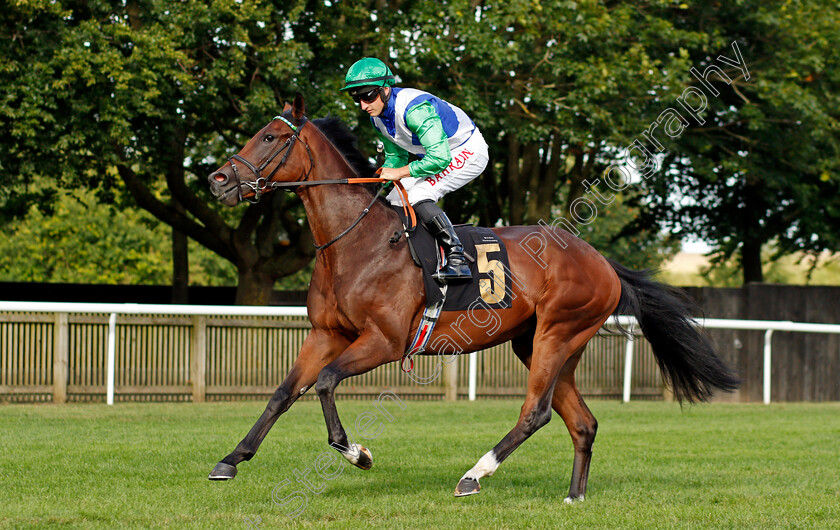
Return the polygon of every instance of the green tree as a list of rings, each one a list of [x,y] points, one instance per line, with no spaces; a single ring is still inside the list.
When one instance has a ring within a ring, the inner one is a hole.
[[[168,282],[172,258],[167,242],[167,231],[164,225],[145,211],[137,209],[119,210],[115,207],[99,203],[91,191],[78,190],[72,193],[60,193],[49,215],[42,213],[34,202],[22,219],[9,222],[4,227],[6,237],[0,239],[0,281],[66,283],[123,284],[143,284],[158,285]],[[205,285],[232,285],[236,279],[235,268],[208,250],[195,245],[193,249],[192,276],[198,282]]]
[[[226,213],[209,203],[204,177],[274,113],[295,88],[307,94],[308,107],[356,121],[361,113],[337,93],[345,68],[363,54],[392,58],[407,83],[443,94],[475,114],[493,147],[495,162],[484,178],[487,192],[453,198],[456,211],[465,212],[478,204],[482,223],[529,222],[548,217],[565,192],[567,201],[580,192],[580,183],[605,163],[607,140],[629,133],[612,134],[621,104],[615,101],[618,84],[600,82],[601,72],[621,69],[620,77],[636,81],[634,94],[646,85],[633,74],[651,59],[639,39],[624,43],[632,25],[642,20],[631,7],[615,11],[593,3],[580,7],[559,2],[499,4],[458,1],[445,5],[413,1],[352,3],[308,2],[277,5],[266,2],[169,3],[155,0],[114,5],[106,2],[19,2],[0,15],[5,27],[16,29],[2,43],[4,86],[10,87],[0,105],[0,125],[11,132],[0,156],[5,182],[20,175],[22,192],[1,199],[9,212],[26,204],[45,180],[56,186],[97,188],[100,200],[112,202],[119,178],[138,204],[174,228],[234,263],[239,271],[239,302],[264,303],[275,280],[303,267],[314,255],[298,201],[276,192],[256,205]],[[591,20],[583,36],[568,28],[581,19]],[[360,130],[370,146],[371,133],[367,125]],[[618,22],[625,24],[620,34],[612,36]]]
[[[661,169],[623,193],[643,212],[620,236],[658,235],[663,227],[678,236],[694,235],[715,245],[722,259],[737,253],[745,281],[761,281],[761,246],[770,241],[776,244],[771,260],[800,249],[814,253],[836,247],[840,222],[838,152],[838,13],[832,1],[719,3],[699,2],[452,2],[429,5],[406,12],[412,23],[402,32],[408,45],[391,55],[413,84],[440,87],[443,94],[474,109],[495,156],[493,168],[484,175],[484,194],[464,192],[452,204],[466,197],[467,211],[481,211],[483,221],[536,222],[562,203],[564,216],[574,225],[574,206],[608,165],[627,161],[627,148],[636,139],[650,152],[661,151]],[[722,54],[733,60],[732,42],[740,43],[752,78],[747,82],[737,66],[722,64],[733,82],[729,85],[710,75],[710,82],[722,95],[708,98],[704,124],[686,124],[688,130],[659,149],[644,136],[670,107],[688,86],[699,84],[691,68],[704,72]]]
[[[714,242],[724,257],[739,252],[746,278],[755,279],[756,247],[772,239],[781,253],[796,249],[815,251],[837,244],[837,85],[838,15],[827,0],[717,3],[693,1],[573,2],[554,0],[511,2],[451,0],[443,4],[410,0],[351,2],[167,2],[152,0],[124,4],[20,1],[0,13],[6,32],[0,42],[0,79],[8,89],[0,100],[0,126],[10,133],[0,138],[0,211],[21,213],[36,198],[47,210],[50,188],[83,186],[97,189],[101,201],[113,200],[119,179],[143,209],[237,265],[240,302],[264,303],[274,282],[310,263],[314,252],[299,200],[275,192],[259,204],[224,212],[208,199],[204,177],[266,122],[297,89],[305,93],[311,115],[334,114],[356,125],[365,151],[372,155],[373,133],[358,109],[338,93],[346,68],[362,55],[376,55],[392,63],[406,85],[430,90],[465,108],[476,120],[491,147],[491,164],[480,181],[446,198],[446,208],[458,219],[477,217],[482,224],[547,222],[561,215],[586,238],[598,238],[597,229],[614,230],[615,207],[643,213],[602,250],[653,256],[648,250],[663,243],[660,227]],[[706,69],[734,41],[740,43],[754,80],[728,85],[712,80],[724,95],[709,99],[705,126],[691,126],[664,146],[660,159],[663,170],[616,195],[614,204],[594,203],[591,187],[659,117],[694,80],[690,68]],[[574,206],[588,200],[598,207],[597,220],[583,219]]]
[[[716,260],[720,265],[735,256],[744,282],[763,281],[762,263],[799,251],[815,253],[840,246],[840,63],[840,15],[835,2],[829,0],[750,2],[687,2],[684,9],[675,12],[674,25],[685,28],[710,28],[708,43],[684,51],[700,74],[711,66],[720,66],[725,78],[711,72],[705,84],[685,72],[681,87],[696,86],[706,93],[707,108],[692,119],[685,133],[665,147],[664,170],[643,184],[647,191],[640,202],[647,212],[636,226],[664,226],[680,234],[690,234],[712,243],[717,251]],[[735,58],[735,45],[741,51],[748,72],[724,63],[719,55]],[[775,250],[763,259],[761,250],[769,245]],[[691,101],[700,107],[700,97]]]
[[[676,29],[665,13],[643,9],[636,3],[567,2],[563,1],[485,2],[454,1],[443,5],[428,2],[407,13],[410,41],[397,52],[394,60],[408,84],[431,88],[471,110],[490,145],[493,163],[482,179],[486,192],[479,205],[483,221],[492,224],[501,218],[512,224],[550,221],[553,209],[559,204],[572,225],[577,222],[568,210],[619,153],[659,113],[657,99],[668,92],[679,72],[689,69],[685,56],[668,52],[703,41],[702,32]]]
[[[56,2],[21,1],[5,7],[0,16],[6,34],[0,42],[3,63],[0,80],[5,88],[0,105],[0,126],[6,132],[0,141],[0,167],[6,194],[1,198],[6,212],[26,212],[25,204],[41,196],[43,188],[86,187],[98,190],[100,200],[111,201],[120,178],[137,204],[177,230],[235,264],[238,274],[237,303],[266,303],[275,280],[302,268],[314,255],[307,225],[300,223],[300,204],[277,192],[258,204],[226,213],[210,202],[205,177],[281,108],[282,101],[293,93],[295,75],[308,57],[308,49],[289,38],[286,22],[302,13],[303,2],[275,5],[266,2],[130,1],[125,3],[60,1]]]
[[[702,33],[677,30],[661,17],[645,14],[631,4],[608,7],[598,3],[579,4],[556,1],[502,3],[455,0],[444,4],[428,2],[311,3],[298,24],[305,26],[298,33],[322,64],[334,65],[333,71],[308,68],[309,84],[319,93],[336,91],[348,66],[361,56],[375,55],[391,63],[401,78],[401,84],[431,91],[464,108],[474,118],[491,147],[491,163],[479,181],[445,198],[446,209],[454,219],[474,221],[485,225],[534,223],[563,215],[575,221],[567,212],[570,205],[585,192],[585,181],[594,181],[618,152],[615,146],[629,142],[658,112],[649,91],[667,86],[677,73],[689,67],[684,57],[666,52],[701,41]],[[638,254],[647,266],[657,263],[662,257],[646,250],[647,243],[663,244],[658,229],[631,235],[621,243],[608,241],[621,227],[599,220],[581,231],[603,250],[620,249],[622,254]],[[373,136],[365,115],[357,112],[360,136],[369,141]],[[609,227],[617,231],[597,237],[592,232]],[[306,26],[318,31],[302,31]]]

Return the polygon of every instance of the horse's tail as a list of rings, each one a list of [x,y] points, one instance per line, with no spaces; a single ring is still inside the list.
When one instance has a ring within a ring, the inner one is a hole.
[[[676,399],[682,402],[708,401],[715,388],[726,391],[732,391],[738,388],[740,381],[717,355],[708,337],[698,329],[691,315],[696,306],[687,296],[673,287],[653,281],[649,272],[631,270],[609,259],[621,282],[621,296],[614,314],[630,314],[634,315],[651,346],[666,383],[671,387]]]

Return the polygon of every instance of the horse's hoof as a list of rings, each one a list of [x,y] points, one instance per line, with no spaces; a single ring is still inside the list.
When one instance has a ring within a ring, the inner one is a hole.
[[[219,462],[212,470],[209,476],[209,480],[226,480],[233,479],[237,472],[237,467],[221,462]]]
[[[372,454],[369,449],[359,446],[359,455],[357,460],[354,464],[359,468],[363,470],[367,470],[371,469],[372,465]]]
[[[567,504],[572,504],[576,502],[580,502],[584,501],[584,497],[585,496],[582,495],[575,497],[568,496],[564,499],[564,503]]]
[[[462,478],[459,482],[454,493],[454,497],[459,497],[471,495],[479,493],[480,489],[479,483],[477,479],[467,478]]]
[[[352,444],[349,449],[343,451],[339,449],[340,454],[346,458],[351,463],[360,469],[367,470],[371,469],[372,465],[372,454],[370,450],[358,444]]]

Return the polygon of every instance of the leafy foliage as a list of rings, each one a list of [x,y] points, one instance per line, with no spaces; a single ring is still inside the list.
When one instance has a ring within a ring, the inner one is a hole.
[[[224,212],[212,204],[203,178],[273,115],[291,90],[288,82],[308,55],[306,48],[285,36],[284,20],[301,12],[303,3],[275,6],[269,3],[228,1],[207,3],[194,1],[177,3],[158,1],[125,3],[23,2],[8,7],[0,16],[4,27],[15,28],[14,37],[1,40],[5,65],[0,75],[4,86],[12,87],[0,103],[0,126],[12,133],[5,143],[0,160],[9,191],[2,199],[5,212],[21,214],[28,202],[43,197],[42,206],[47,209],[49,196],[38,193],[44,181],[53,187],[92,187],[103,202],[115,202],[117,182],[122,181],[137,204],[173,227],[235,264],[239,273],[238,302],[265,303],[275,279],[297,270],[311,260],[312,252],[307,227],[298,223],[302,208],[281,193],[243,212]]]
[[[0,219],[27,214],[33,204],[48,216],[62,187],[95,189],[99,202],[129,207],[118,190],[124,184],[134,203],[236,266],[242,302],[263,303],[275,282],[309,264],[314,254],[300,202],[276,192],[259,204],[224,212],[208,196],[204,179],[299,90],[314,118],[332,114],[354,125],[366,153],[373,154],[374,134],[362,113],[337,91],[348,66],[361,56],[378,56],[392,64],[404,85],[429,90],[463,107],[475,120],[491,147],[491,162],[482,179],[446,198],[445,207],[453,219],[489,225],[531,223],[561,216],[578,223],[570,212],[578,200],[592,200],[591,189],[611,164],[626,163],[627,150],[689,86],[698,84],[690,69],[704,70],[738,43],[749,68],[750,79],[727,67],[732,84],[709,78],[721,95],[708,98],[704,124],[692,123],[662,146],[659,172],[614,195],[619,199],[577,229],[601,250],[626,262],[652,264],[667,254],[652,250],[669,244],[663,229],[677,237],[690,235],[711,242],[722,260],[737,254],[747,282],[761,279],[761,246],[773,241],[776,251],[771,260],[798,250],[814,252],[837,247],[840,221],[838,111],[840,16],[830,0],[792,0],[721,2],[650,0],[639,2],[571,2],[563,0],[422,2],[417,0],[347,2],[131,1],[125,3],[21,0],[0,11],[2,22],[0,128]]]
[[[692,3],[675,25],[714,28],[707,46],[686,51],[700,73],[713,64],[721,66],[718,54],[733,56],[732,42],[740,46],[749,71],[749,76],[735,68],[723,68],[731,83],[711,74],[708,81],[720,95],[715,97],[708,87],[708,110],[702,114],[703,124],[693,123],[682,136],[667,148],[662,176],[646,183],[647,226],[664,226],[679,234],[692,234],[716,246],[718,264],[737,254],[744,281],[762,281],[762,250],[769,242],[776,251],[766,258],[771,261],[800,250],[813,253],[838,248],[840,220],[840,96],[840,32],[840,16],[834,2],[818,0],[809,2],[785,1],[768,2]],[[686,77],[684,85],[699,85],[697,79]]]
[[[4,227],[8,237],[0,239],[0,281],[102,284],[145,284],[158,285],[167,283],[171,276],[172,258],[167,236],[168,228],[143,210],[131,209],[117,211],[115,207],[99,203],[91,192],[80,191],[72,194],[61,194],[55,203],[52,215],[45,215],[33,204],[23,219],[11,222]],[[195,243],[191,249],[191,275],[196,283],[206,285],[235,285],[236,271],[231,265]]]

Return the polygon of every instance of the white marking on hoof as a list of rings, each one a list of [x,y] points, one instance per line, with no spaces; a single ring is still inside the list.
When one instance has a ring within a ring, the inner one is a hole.
[[[358,444],[351,444],[347,452],[341,452],[342,455],[351,463],[355,465],[357,464],[361,453],[361,446]]]
[[[576,502],[580,502],[584,501],[584,496],[582,495],[576,498],[568,497],[564,498],[564,503],[567,504],[573,504]]]
[[[360,446],[360,453],[363,453],[367,458],[366,465],[361,465],[357,462],[356,466],[364,470],[369,470],[372,466],[372,455],[371,451],[367,448]]]
[[[470,478],[477,481],[486,476],[492,476],[500,464],[497,460],[492,450],[481,457],[481,458],[474,467],[465,473],[462,479]]]

